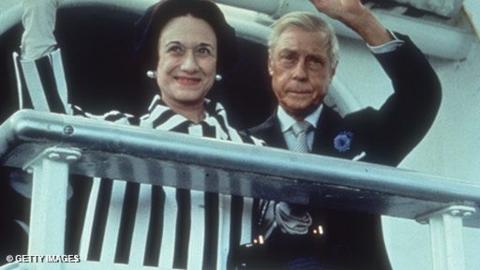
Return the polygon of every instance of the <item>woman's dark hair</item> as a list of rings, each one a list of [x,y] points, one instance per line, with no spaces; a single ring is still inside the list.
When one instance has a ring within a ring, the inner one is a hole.
[[[189,15],[204,20],[212,27],[217,39],[217,71],[222,72],[232,67],[236,61],[237,55],[235,30],[227,23],[223,14],[216,4],[207,0],[164,0],[148,8],[144,15],[136,24],[137,39],[136,44],[136,54],[147,68],[151,68],[155,67],[158,60],[158,42],[159,36],[164,27],[171,19],[182,16]]]

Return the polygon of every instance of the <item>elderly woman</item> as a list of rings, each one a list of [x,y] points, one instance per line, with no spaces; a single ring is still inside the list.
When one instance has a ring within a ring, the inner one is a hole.
[[[124,263],[131,265],[146,265],[164,268],[213,269],[225,269],[232,262],[227,262],[228,255],[233,256],[237,246],[251,241],[252,199],[211,193],[105,179],[95,179],[81,188],[87,196],[81,199],[83,193],[73,188],[72,208],[78,221],[68,225],[71,235],[67,235],[71,254],[80,254],[81,260]],[[115,111],[106,114],[100,118],[128,124],[137,124],[146,128],[179,132],[237,142],[259,143],[253,139],[240,136],[238,132],[229,126],[222,106],[205,98],[213,85],[218,72],[228,68],[235,56],[235,32],[227,23],[220,9],[210,1],[187,1],[165,0],[150,8],[140,22],[141,36],[138,51],[153,71],[147,73],[156,80],[159,92],[148,108],[148,114],[138,118]],[[34,100],[39,90],[28,87],[30,78],[25,68],[38,67],[47,56],[53,68],[49,69],[53,76],[43,76],[43,80],[59,77],[57,64],[61,63],[53,50],[38,59],[30,60],[37,65],[25,65],[28,59],[16,58],[21,77],[26,81],[23,94]],[[44,106],[48,108],[58,108],[88,117],[93,117],[76,106],[65,106],[65,97],[58,79],[55,81],[61,106]],[[177,177],[176,181],[195,181],[195,177],[202,177],[201,172],[191,171],[170,174],[159,171],[159,177]]]
[[[206,118],[206,102],[205,97],[212,87],[218,73],[232,66],[236,55],[236,43],[234,30],[227,24],[223,15],[216,5],[207,1],[163,1],[149,9],[137,28],[145,24],[145,29],[141,37],[138,48],[141,56],[150,68],[154,68],[156,72],[149,72],[149,76],[155,77],[161,93],[161,99],[170,109],[195,123],[202,121]]]

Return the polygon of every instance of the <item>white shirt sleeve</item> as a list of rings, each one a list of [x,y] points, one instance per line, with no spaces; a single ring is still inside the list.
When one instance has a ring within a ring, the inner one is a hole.
[[[367,44],[368,48],[375,54],[381,54],[391,52],[396,50],[396,49],[404,44],[404,41],[398,38],[392,31],[388,30],[389,34],[393,37],[393,40],[383,44],[375,46],[371,46]]]
[[[53,51],[57,43],[53,33],[54,31],[56,19],[56,11],[63,0],[23,0],[22,3],[23,8],[22,23],[25,29],[22,36],[21,47],[21,52],[22,59],[29,60],[35,60]]]

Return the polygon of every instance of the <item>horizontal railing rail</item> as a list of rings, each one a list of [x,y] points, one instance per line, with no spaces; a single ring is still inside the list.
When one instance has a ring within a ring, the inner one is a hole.
[[[278,200],[303,204],[319,204],[330,207],[354,209],[379,214],[414,219],[423,214],[456,204],[463,204],[478,208],[480,204],[480,185],[408,170],[362,162],[358,162],[251,145],[244,145],[164,131],[153,130],[72,116],[25,110],[16,113],[0,126],[0,164],[24,169],[32,160],[44,150],[53,146],[71,147],[81,151],[81,159],[71,164],[70,172],[78,174],[169,186]],[[158,177],[159,172],[166,174],[184,170],[191,167],[204,169],[205,176],[200,183],[170,181],[171,177]],[[480,227],[480,214],[475,214],[465,219],[465,226]]]

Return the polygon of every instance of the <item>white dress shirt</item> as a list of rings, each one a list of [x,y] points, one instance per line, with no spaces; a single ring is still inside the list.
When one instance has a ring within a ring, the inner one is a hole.
[[[279,105],[277,112],[277,117],[279,120],[282,133],[287,144],[288,149],[292,150],[296,143],[296,138],[291,127],[298,121],[291,116]],[[317,109],[305,118],[304,120],[310,124],[315,128],[317,127],[317,123],[321,114],[324,105],[320,105]],[[306,138],[308,147],[308,153],[312,150],[314,135],[314,129],[309,129],[306,134]]]

